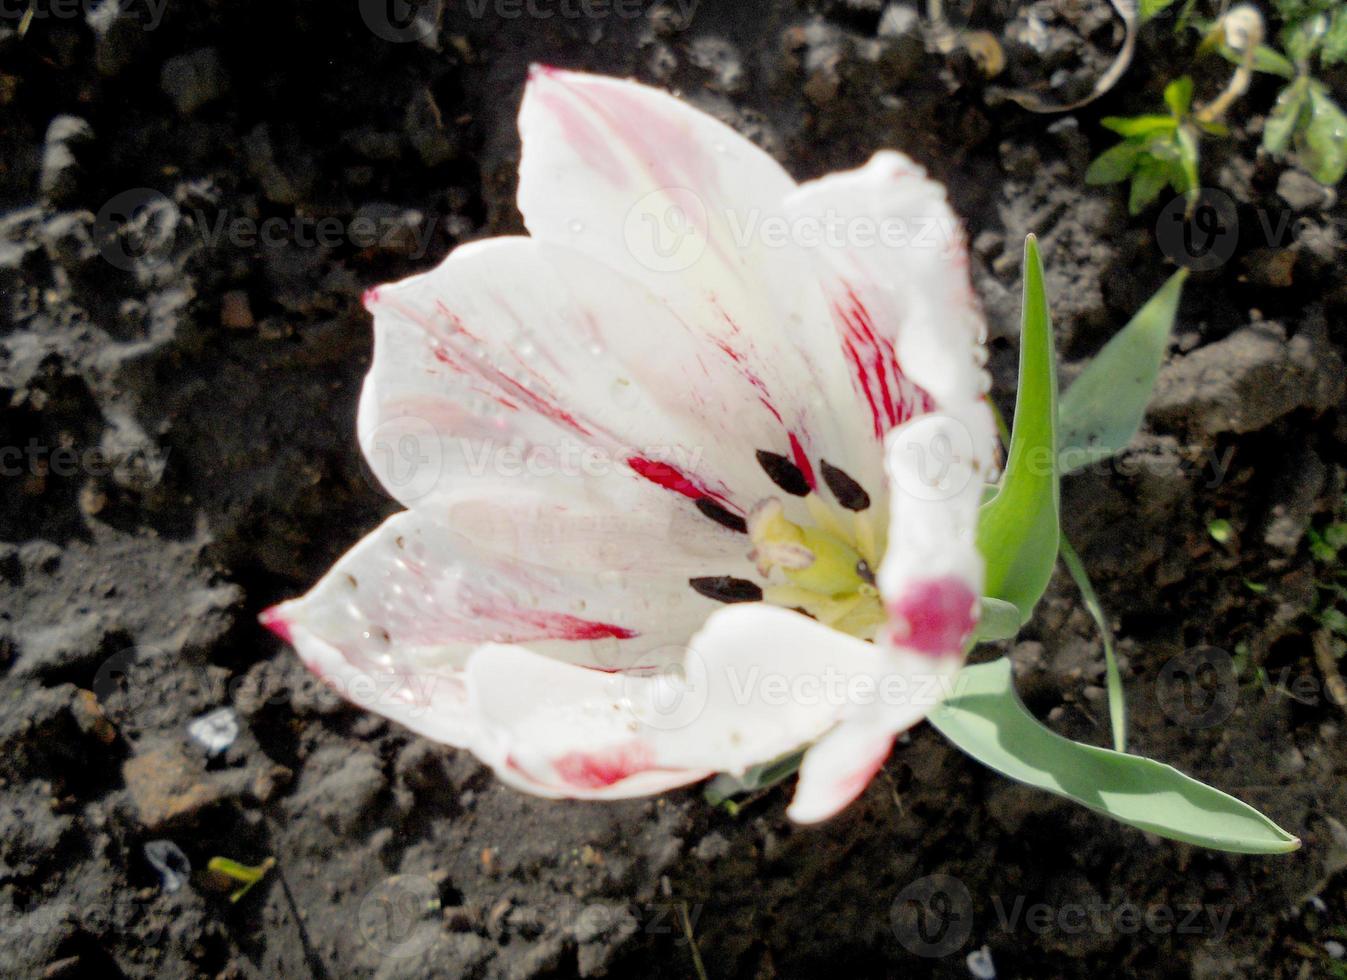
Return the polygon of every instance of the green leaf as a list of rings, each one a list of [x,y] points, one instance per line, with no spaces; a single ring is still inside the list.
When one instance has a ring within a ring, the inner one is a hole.
[[[242,883],[241,887],[230,893],[230,902],[235,903],[244,897],[253,886],[263,878],[276,862],[275,857],[268,857],[258,866],[248,866],[224,857],[218,856],[210,858],[207,866],[208,870],[224,875]]]
[[[1175,117],[1181,118],[1187,114],[1191,106],[1193,91],[1193,79],[1188,76],[1182,76],[1166,85],[1164,92],[1164,101]]]
[[[1311,80],[1309,88],[1309,117],[1303,128],[1303,138],[1298,148],[1305,159],[1308,171],[1314,179],[1327,186],[1337,185],[1347,171],[1347,116],[1333,100],[1322,83]]]
[[[1292,61],[1299,65],[1306,66],[1326,34],[1329,24],[1327,17],[1316,15],[1301,19],[1297,22],[1287,21],[1292,25],[1282,32],[1282,42]]]
[[[1134,117],[1104,117],[1100,123],[1105,127],[1127,138],[1146,136],[1157,133],[1170,133],[1177,127],[1177,121],[1173,116],[1159,115],[1142,115]]]
[[[1296,73],[1293,63],[1275,49],[1263,43],[1256,48],[1253,67],[1256,72],[1275,75],[1288,79],[1293,78]],[[1232,64],[1243,65],[1244,55],[1230,46],[1222,40],[1217,46],[1220,55]]]
[[[1061,543],[1062,559],[1082,596],[1082,600],[1100,632],[1105,657],[1106,683],[1114,748],[1118,752],[1126,752],[1126,732],[1127,718],[1125,697],[1115,651],[1113,636],[1104,611],[1081,559],[1064,534]]]
[[[931,712],[930,722],[955,745],[976,760],[1013,779],[1072,800],[1113,819],[1168,838],[1229,852],[1259,854],[1290,852],[1299,847],[1300,841],[1251,807],[1160,762],[1070,741],[1042,725],[1026,710],[1013,689],[1011,663],[1004,659],[964,668],[958,676],[954,694]]]
[[[1019,610],[1014,604],[985,596],[981,601],[981,614],[974,635],[974,642],[992,641],[1012,638],[1017,635],[1021,627],[1021,619]]]
[[[1263,148],[1270,154],[1276,157],[1283,156],[1289,147],[1294,133],[1300,128],[1308,107],[1309,79],[1303,76],[1281,90],[1273,109],[1268,115],[1263,134]]]
[[[1323,66],[1328,67],[1347,60],[1347,8],[1340,8],[1333,12],[1331,21],[1320,48],[1320,61]]]
[[[1099,185],[1121,182],[1131,175],[1138,157],[1145,150],[1141,144],[1133,142],[1122,142],[1104,152],[1091,163],[1085,174],[1085,182],[1090,185]]]
[[[1060,472],[1068,474],[1118,453],[1128,445],[1139,429],[1167,348],[1187,270],[1177,271],[1087,365],[1062,397],[1059,413]]]
[[[978,546],[987,563],[985,595],[1017,606],[1022,622],[1027,622],[1050,579],[1057,559],[1059,536],[1059,484],[1056,447],[1057,397],[1056,365],[1050,319],[1043,279],[1043,267],[1035,236],[1026,237],[1023,264],[1023,300],[1019,378],[1013,431],[1000,493],[981,508],[977,537]]]
[[[1128,205],[1130,214],[1136,215],[1153,202],[1170,182],[1172,170],[1164,161],[1152,156],[1139,158],[1139,165],[1132,178]]]
[[[1176,192],[1186,194],[1196,191],[1199,185],[1198,168],[1198,150],[1197,137],[1189,126],[1183,125],[1176,130],[1176,141],[1178,149],[1178,165],[1171,179],[1171,184]]]
[[[722,772],[708,783],[704,791],[704,797],[711,806],[724,806],[732,815],[736,815],[739,807],[731,798],[769,788],[787,778],[798,770],[804,755],[804,750],[789,753],[777,759],[749,768],[740,777]]]
[[[1142,22],[1149,20],[1165,10],[1173,4],[1177,0],[1140,0],[1139,11]]]

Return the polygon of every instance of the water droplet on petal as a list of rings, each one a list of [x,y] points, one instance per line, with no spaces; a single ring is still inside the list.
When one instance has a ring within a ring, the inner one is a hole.
[[[577,235],[583,232],[586,226],[582,220],[578,219],[573,219],[569,222],[568,229],[572,234]]]

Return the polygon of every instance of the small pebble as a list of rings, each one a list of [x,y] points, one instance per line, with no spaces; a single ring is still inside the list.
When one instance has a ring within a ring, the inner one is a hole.
[[[173,841],[166,839],[148,841],[143,848],[146,859],[160,875],[163,892],[173,893],[179,890],[187,880],[191,872],[191,866],[187,857]]]
[[[1340,942],[1335,940],[1327,940],[1323,945],[1326,952],[1335,960],[1341,960],[1347,957],[1347,946]]]
[[[222,707],[197,718],[189,724],[188,731],[192,738],[206,749],[210,756],[215,756],[226,750],[236,739],[239,733],[239,727],[236,715],[231,707]]]
[[[969,953],[966,958],[966,964],[970,974],[978,980],[996,980],[997,975],[990,948],[985,945],[979,949]]]

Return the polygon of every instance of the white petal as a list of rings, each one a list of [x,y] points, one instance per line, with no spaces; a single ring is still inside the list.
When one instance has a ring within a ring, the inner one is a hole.
[[[647,562],[623,570],[568,567],[560,560],[548,568],[547,537],[569,548],[577,536],[563,526],[573,515],[557,512],[532,531],[538,565],[488,551],[416,510],[395,515],[350,550],[307,595],[266,611],[263,622],[294,645],[309,665],[349,699],[437,739],[457,745],[470,745],[474,728],[466,718],[462,671],[470,652],[486,643],[528,643],[539,655],[584,663],[603,671],[661,667],[681,661],[688,637],[719,604],[696,593],[688,584],[687,568],[661,562],[658,552],[649,553]],[[634,549],[650,544],[631,535],[626,515],[613,514],[604,534],[626,538]]]
[[[365,301],[375,316],[375,358],[362,395],[358,429],[368,460],[390,491],[410,506],[420,506],[476,477],[494,476],[542,485],[591,480],[618,485],[635,481],[681,498],[684,507],[703,497],[741,514],[774,488],[755,460],[755,449],[790,452],[789,434],[752,384],[689,326],[644,288],[575,251],[520,238],[488,240],[459,248],[435,270],[371,292]]]
[[[794,796],[786,814],[798,823],[815,823],[834,816],[860,795],[887,759],[896,733],[889,726],[869,721],[842,723],[811,747],[803,759]]]
[[[874,409],[877,431],[885,431],[906,420],[925,399],[948,413],[980,398],[988,385],[980,350],[986,327],[969,279],[968,258],[962,227],[948,205],[943,186],[927,178],[923,169],[899,153],[884,150],[859,170],[831,175],[802,185],[786,205],[797,219],[832,224],[841,234],[825,238],[813,252],[825,277],[825,288],[841,337],[846,342],[855,380]]]
[[[792,452],[812,475],[826,458],[877,495],[881,478],[879,459],[854,420],[868,417],[852,385],[812,263],[789,226],[784,204],[796,185],[774,160],[731,128],[666,93],[631,82],[551,69],[534,69],[519,117],[523,145],[518,202],[531,235],[586,252],[650,288],[707,341],[711,357],[721,359],[758,392],[793,438]]]
[[[476,750],[501,773],[510,773],[517,785],[540,787],[563,796],[636,796],[647,791],[635,775],[665,773],[667,779],[694,779],[713,771],[739,772],[805,746],[854,712],[867,712],[879,696],[874,680],[886,670],[881,650],[790,611],[761,604],[747,604],[718,611],[692,640],[680,668],[651,674],[606,674],[548,660],[519,647],[486,647],[471,656],[466,677],[482,738]]]
[[[977,620],[985,566],[976,544],[977,519],[988,462],[978,453],[980,422],[977,413],[989,411],[983,403],[972,403],[961,416],[934,413],[911,421],[891,432],[886,443],[886,465],[889,477],[890,511],[888,548],[876,579],[890,619],[878,640],[910,653],[957,665],[962,661],[966,640]]]

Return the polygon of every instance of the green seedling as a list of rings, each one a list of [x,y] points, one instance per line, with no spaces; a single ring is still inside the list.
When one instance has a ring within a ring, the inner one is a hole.
[[[1262,148],[1274,158],[1282,159],[1294,152],[1302,166],[1315,180],[1327,186],[1336,185],[1347,173],[1347,115],[1332,98],[1326,85],[1311,74],[1314,61],[1326,68],[1347,60],[1347,10],[1337,4],[1330,10],[1308,10],[1301,20],[1289,17],[1312,5],[1287,3],[1279,6],[1288,21],[1280,37],[1288,57],[1268,70],[1288,79],[1265,123]]]
[[[224,857],[217,856],[210,859],[206,868],[210,871],[241,883],[241,886],[231,892],[229,897],[230,903],[236,903],[246,895],[254,885],[263,879],[276,862],[275,857],[268,857],[257,866],[248,866]]]

